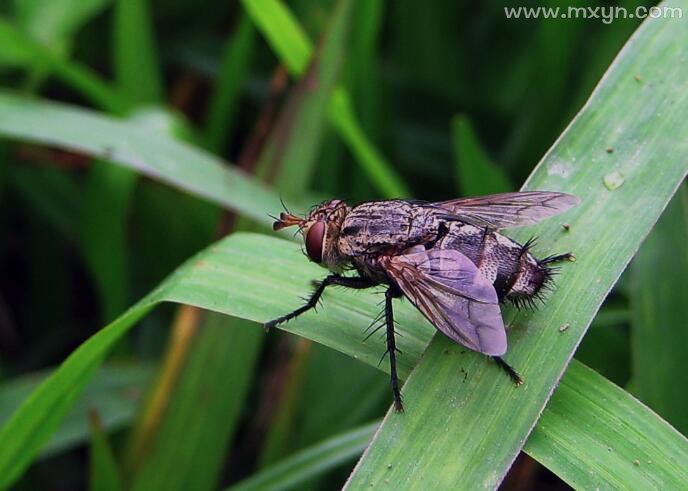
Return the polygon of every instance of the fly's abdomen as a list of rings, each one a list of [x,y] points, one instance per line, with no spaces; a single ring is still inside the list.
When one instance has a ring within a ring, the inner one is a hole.
[[[484,277],[492,282],[500,300],[508,299],[518,305],[531,303],[533,297],[537,296],[543,286],[549,278],[549,272],[547,268],[539,265],[537,259],[528,251],[528,244],[523,245],[501,234],[467,224],[461,223],[452,223],[449,228],[449,233],[441,240],[440,247],[456,248],[474,262]]]

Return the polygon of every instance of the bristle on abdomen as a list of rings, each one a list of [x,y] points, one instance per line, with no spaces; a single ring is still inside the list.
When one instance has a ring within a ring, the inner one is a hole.
[[[531,256],[534,261],[529,260],[522,268],[513,287],[506,293],[505,298],[519,308],[527,307],[534,308],[536,305],[535,300],[542,300],[543,293],[547,290],[552,278],[553,272],[551,268],[538,264],[540,263]]]
[[[467,224],[451,224],[450,232],[442,241],[441,246],[457,249],[472,260],[486,279],[492,282],[500,300],[508,300],[518,307],[535,306],[535,300],[540,298],[550,281],[555,269],[547,266],[546,260],[539,261],[529,252],[535,240],[530,240],[523,245],[497,232],[489,231]]]

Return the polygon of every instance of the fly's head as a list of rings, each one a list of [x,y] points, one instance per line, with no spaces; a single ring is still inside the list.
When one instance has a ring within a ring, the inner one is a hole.
[[[287,212],[282,212],[278,220],[273,223],[273,231],[296,225],[303,237],[306,248],[306,255],[312,261],[334,272],[339,272],[348,260],[338,249],[338,240],[343,221],[351,208],[344,201],[335,199],[316,206],[304,219]]]

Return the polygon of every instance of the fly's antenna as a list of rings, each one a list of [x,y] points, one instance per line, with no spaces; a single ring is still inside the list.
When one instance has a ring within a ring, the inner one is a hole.
[[[279,195],[279,199],[282,206],[285,212],[291,215],[292,215],[291,211],[289,210],[284,201],[282,197],[281,192]]]
[[[267,213],[267,216],[271,218],[271,219],[275,221],[279,221],[279,218],[274,215],[273,215],[269,213]]]
[[[282,229],[286,227],[297,225],[300,227],[302,226],[303,219],[285,212],[281,212],[279,218],[274,217],[275,221],[273,224],[273,230],[277,231]]]

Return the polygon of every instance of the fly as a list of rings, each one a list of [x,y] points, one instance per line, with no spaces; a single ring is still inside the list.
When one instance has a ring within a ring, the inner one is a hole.
[[[430,203],[416,200],[394,200],[367,202],[353,207],[341,200],[331,200],[317,206],[304,218],[283,212],[273,226],[274,230],[297,225],[304,239],[308,259],[330,270],[331,274],[315,284],[315,289],[305,305],[264,325],[268,329],[294,318],[315,307],[324,291],[330,284],[356,289],[364,289],[379,285],[386,285],[384,316],[387,350],[390,362],[391,386],[395,410],[404,411],[397,373],[393,307],[393,298],[405,297],[440,331],[454,341],[473,350],[490,356],[517,385],[522,383],[520,376],[501,356],[507,351],[507,339],[500,308],[501,303],[509,301],[517,306],[532,305],[552,276],[552,263],[573,258],[570,252],[538,259],[530,252],[532,241],[521,244],[499,233],[500,229],[530,225],[563,212],[579,203],[579,198],[564,193],[538,191],[507,193]],[[343,276],[343,271],[356,270],[356,276]]]

